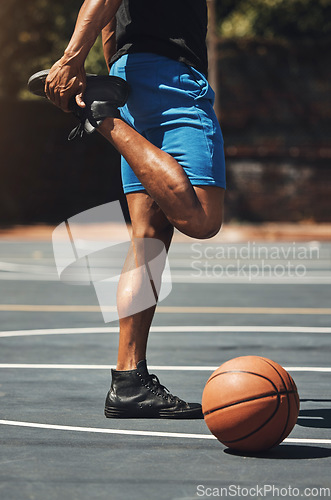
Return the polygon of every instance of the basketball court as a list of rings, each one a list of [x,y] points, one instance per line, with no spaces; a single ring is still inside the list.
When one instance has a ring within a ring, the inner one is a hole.
[[[202,242],[176,241],[169,255],[173,287],[172,292],[159,306],[150,337],[148,355],[149,368],[171,392],[189,401],[200,400],[207,378],[222,362],[241,355],[258,355],[272,359],[285,367],[296,381],[302,407],[297,424],[285,442],[273,450],[255,456],[243,455],[228,450],[211,435],[203,420],[190,421],[162,420],[126,420],[106,419],[103,415],[104,400],[110,384],[110,369],[116,362],[118,328],[116,323],[104,324],[93,287],[65,285],[58,280],[50,240],[5,239],[0,240],[0,312],[1,316],[0,351],[1,450],[0,492],[2,499],[131,499],[187,500],[218,497],[273,498],[282,497],[327,498],[331,496],[330,468],[331,464],[331,363],[330,359],[331,343],[331,244],[326,242],[278,243],[222,243],[221,239]]]

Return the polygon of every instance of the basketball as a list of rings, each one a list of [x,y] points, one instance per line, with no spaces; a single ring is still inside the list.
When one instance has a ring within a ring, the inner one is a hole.
[[[299,398],[296,386],[292,378],[284,368],[277,363],[266,358],[255,356],[243,356],[228,361],[221,365],[209,378],[204,389],[202,399],[202,409],[205,421],[209,429],[221,443],[232,449],[249,452],[257,452],[266,450],[278,445],[289,435],[297,420],[299,409]]]

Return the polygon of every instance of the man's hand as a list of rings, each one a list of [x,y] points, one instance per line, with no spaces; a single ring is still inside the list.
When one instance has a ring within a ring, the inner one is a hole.
[[[76,102],[79,107],[84,108],[85,104],[82,97],[86,86],[86,74],[84,68],[84,62],[90,50],[98,36],[105,26],[109,24],[114,17],[122,1],[123,0],[85,0],[80,10],[78,15],[74,32],[62,58],[53,65],[46,80],[45,87],[45,93],[50,100],[64,111],[69,112],[69,102],[74,95]]]
[[[53,65],[46,80],[45,87],[45,91],[48,98],[57,106],[66,112],[70,112],[69,105],[71,98],[75,96],[76,103],[79,107],[84,108],[85,104],[82,97],[86,87],[86,74],[83,66],[77,67],[70,62],[64,62],[62,58]]]

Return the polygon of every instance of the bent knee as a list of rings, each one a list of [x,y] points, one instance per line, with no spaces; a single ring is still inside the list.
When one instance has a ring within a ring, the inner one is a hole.
[[[221,222],[218,224],[208,228],[202,229],[198,232],[198,236],[194,236],[197,238],[202,239],[209,239],[217,235],[220,230],[221,230],[222,224]]]
[[[198,225],[198,224],[187,232],[188,236],[198,239],[209,239],[215,236],[221,229],[222,225],[222,221],[217,221],[212,224],[206,225]]]

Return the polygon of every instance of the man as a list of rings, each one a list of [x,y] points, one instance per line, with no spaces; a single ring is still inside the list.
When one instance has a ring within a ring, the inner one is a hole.
[[[70,99],[75,96],[76,103],[81,109],[85,109],[84,94],[86,83],[84,62],[98,35],[102,31],[105,58],[110,69],[110,75],[120,77],[129,83],[131,91],[126,105],[120,109],[121,117],[106,117],[97,129],[122,154],[122,177],[132,223],[132,244],[125,266],[126,270],[137,268],[145,257],[141,242],[145,238],[159,239],[169,250],[174,228],[194,238],[209,238],[215,235],[221,227],[225,184],[225,171],[222,134],[212,107],[214,95],[206,79],[207,61],[205,40],[207,27],[207,9],[205,0],[85,0],[78,15],[75,30],[63,57],[52,67],[46,80],[45,91],[50,100],[65,111],[69,111]],[[117,369],[112,371],[112,385],[106,400],[105,415],[112,417],[201,418],[201,404],[187,403],[169,393],[154,375],[149,375],[146,364],[146,346],[155,306],[139,313],[121,316]],[[118,308],[124,311],[142,290],[141,281],[128,278],[128,274],[123,272],[118,291]]]

